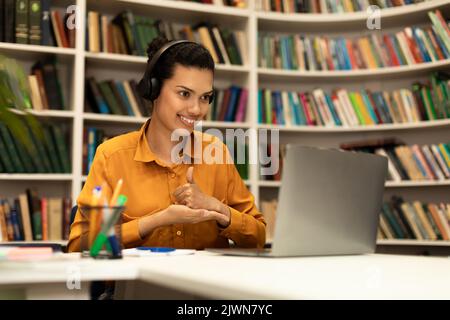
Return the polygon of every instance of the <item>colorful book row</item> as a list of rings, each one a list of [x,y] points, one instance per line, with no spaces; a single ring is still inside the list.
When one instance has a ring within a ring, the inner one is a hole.
[[[395,7],[424,2],[424,0],[258,0],[256,2],[257,10],[269,12],[269,11],[287,13],[319,13],[323,14],[330,13],[343,13],[365,11],[371,6],[376,6],[381,9]]]
[[[270,124],[308,126],[321,126],[330,127],[341,126],[350,127],[366,125],[409,123],[450,118],[450,82],[444,73],[434,73],[429,83],[413,83],[412,90],[406,89],[401,89],[390,92],[384,91],[372,91],[367,89],[358,91],[351,91],[344,89],[337,89],[329,93],[320,88],[315,89],[311,92],[301,92],[273,91],[269,89],[258,90],[258,122],[262,124]]]
[[[117,15],[110,21],[109,17],[98,12],[89,10],[88,15],[86,46],[87,50],[91,52],[100,52],[126,54],[145,56],[148,45],[153,39],[159,36],[163,36],[170,40],[186,39],[192,41],[203,44],[210,51],[215,63],[242,65],[247,63],[247,58],[248,54],[246,44],[246,37],[244,31],[232,31],[226,28],[220,28],[216,25],[205,22],[198,23],[192,26],[153,19],[145,16],[134,15],[131,11],[127,10]]]
[[[16,241],[51,240],[59,240],[68,239],[70,230],[70,217],[72,205],[70,198],[52,197],[38,197],[36,190],[27,189],[26,192],[20,194],[11,202],[5,199],[0,200],[0,242]]]
[[[405,202],[401,197],[393,196],[390,201],[383,203],[378,234],[378,239],[406,239],[429,240],[450,240],[450,203],[445,203],[436,204],[430,203],[423,203],[419,201],[409,202]]]
[[[444,19],[439,10],[428,13],[433,24],[425,27],[408,27],[395,33],[389,34],[372,33],[366,36],[354,38],[346,38],[342,37],[332,38],[325,36],[311,37],[297,34],[291,35],[284,35],[264,33],[259,33],[258,38],[260,44],[258,48],[258,66],[265,68],[271,68],[291,70],[318,71],[373,69],[417,64],[442,60],[450,58],[450,30],[448,24]]]

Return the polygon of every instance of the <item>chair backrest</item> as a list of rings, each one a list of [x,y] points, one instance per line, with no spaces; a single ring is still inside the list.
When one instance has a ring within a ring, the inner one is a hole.
[[[71,226],[74,221],[76,215],[77,209],[78,211],[78,207],[76,204],[71,210],[70,220],[70,224]]]

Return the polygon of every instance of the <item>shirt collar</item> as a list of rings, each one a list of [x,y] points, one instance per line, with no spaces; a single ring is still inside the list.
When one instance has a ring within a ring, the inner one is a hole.
[[[148,119],[145,123],[141,128],[139,132],[139,136],[138,140],[137,147],[134,158],[135,161],[148,162],[157,161],[157,156],[153,153],[148,144],[146,133],[148,127],[150,123],[151,119]],[[184,155],[189,157],[192,159],[202,159],[202,151],[203,147],[201,143],[202,143],[202,137],[201,132],[193,131],[191,135],[191,139],[187,140],[190,142],[190,146],[182,148]],[[195,143],[200,144],[194,148]]]

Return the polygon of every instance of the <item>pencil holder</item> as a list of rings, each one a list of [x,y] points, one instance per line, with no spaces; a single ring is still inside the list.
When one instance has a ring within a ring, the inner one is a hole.
[[[113,207],[109,206],[83,206],[79,208],[83,218],[82,227],[82,235],[80,241],[80,248],[82,257],[91,257],[99,259],[118,259],[122,258],[121,250],[123,249],[122,242],[122,232],[121,228],[122,220],[122,214],[125,209],[125,206],[117,206]]]

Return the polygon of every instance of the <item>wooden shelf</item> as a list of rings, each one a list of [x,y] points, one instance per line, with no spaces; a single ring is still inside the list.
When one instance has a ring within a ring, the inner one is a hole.
[[[396,182],[390,181],[386,182],[385,187],[388,188],[392,188],[415,187],[433,187],[446,186],[450,186],[450,180],[445,180],[443,181],[406,181]],[[263,180],[258,182],[259,187],[272,187],[277,188],[281,186],[281,181],[263,181]]]
[[[70,181],[74,178],[72,174],[50,174],[52,173],[46,174],[35,173],[23,174],[7,174],[4,173],[0,174],[0,180],[21,181]]]
[[[45,110],[41,111],[33,110],[28,110],[27,112],[37,117],[46,118],[65,118],[70,119],[74,118],[74,112],[72,111],[58,110]],[[26,113],[22,111],[15,109],[10,109],[12,112],[20,115],[24,115]]]
[[[446,186],[450,186],[450,180],[437,181],[433,180],[431,181],[404,181],[398,182],[390,181],[386,182],[386,187],[394,188],[401,187],[433,187]]]
[[[85,57],[87,61],[88,67],[90,63],[91,64],[97,67],[110,68],[133,68],[141,70],[146,65],[148,58],[146,57],[129,55],[112,53],[107,53],[101,52],[97,53],[91,52],[85,52]],[[224,73],[248,73],[250,70],[249,66],[236,65],[228,64],[216,64],[215,69],[219,74]]]
[[[65,48],[50,46],[33,45],[25,44],[10,43],[0,42],[0,53],[1,53],[19,60],[37,60],[41,58],[46,55],[57,55],[61,60],[65,62],[74,60],[76,52],[76,50],[72,48]]]
[[[371,69],[346,70],[326,71],[305,71],[263,68],[258,68],[259,77],[261,81],[292,81],[305,83],[311,80],[322,81],[343,81],[347,82],[356,81],[376,79],[378,81],[388,79],[399,78],[407,76],[421,76],[435,70],[450,69],[450,59],[436,61],[411,65],[390,67]]]
[[[89,121],[97,122],[114,123],[130,123],[142,124],[149,119],[148,118],[142,117],[138,117],[119,115],[100,114],[94,113],[83,113],[83,119]],[[197,127],[201,125],[205,128],[250,128],[250,124],[248,123],[229,122],[219,121],[202,121],[195,126]]]
[[[436,240],[435,241],[431,240],[421,240],[401,239],[397,239],[393,240],[390,239],[386,240],[377,240],[377,245],[390,246],[433,246],[450,247],[450,241]]]
[[[301,30],[302,32],[319,31],[327,31],[332,30],[331,32],[350,30],[359,30],[363,28],[367,29],[366,24],[369,14],[364,12],[318,14],[310,13],[295,13],[259,12],[256,15],[258,19],[258,25],[260,29],[279,30]],[[390,8],[380,9],[381,23],[381,27],[384,29],[395,26],[410,25],[416,24],[422,22],[427,19],[427,11],[438,9],[445,11],[450,8],[450,2],[447,0],[434,0],[420,3]]]
[[[0,244],[7,245],[14,245],[18,244],[18,245],[26,243],[30,243],[32,244],[36,243],[41,244],[58,244],[63,246],[67,246],[68,242],[68,240],[34,240],[32,241],[13,241],[1,242],[0,240]]]
[[[428,121],[423,121],[415,123],[386,124],[372,125],[363,125],[356,127],[342,127],[334,126],[336,127],[313,126],[292,126],[274,125],[270,125],[262,124],[258,125],[258,129],[277,129],[281,132],[300,132],[321,133],[344,132],[354,132],[377,131],[390,131],[401,130],[422,129],[429,128],[446,127],[450,126],[450,119],[442,119],[438,120]]]
[[[95,122],[116,123],[123,123],[142,124],[148,119],[144,117],[139,117],[120,115],[103,114],[91,113],[85,113],[83,114],[83,118],[86,122],[86,120]]]
[[[124,10],[130,10],[135,13],[148,16],[171,21],[180,21],[184,22],[193,21],[202,21],[209,20],[216,23],[225,24],[232,26],[238,24],[242,25],[246,23],[250,15],[249,9],[245,9],[225,6],[211,5],[182,1],[160,0],[118,0],[114,1],[108,0],[97,0],[95,1],[88,1],[87,6],[88,10],[95,10],[108,13],[114,15]]]

